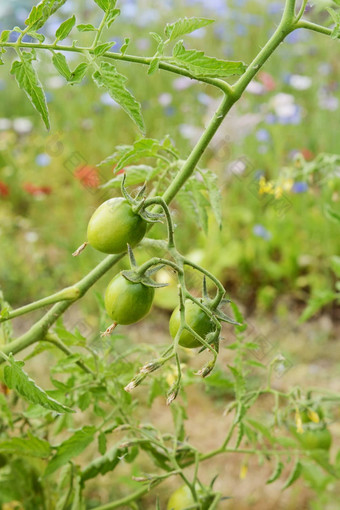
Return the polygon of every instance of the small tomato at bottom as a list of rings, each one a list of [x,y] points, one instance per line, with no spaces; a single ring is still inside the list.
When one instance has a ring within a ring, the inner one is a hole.
[[[185,305],[185,319],[188,325],[198,334],[203,338],[213,329],[213,325],[210,319],[204,311],[195,303],[190,300],[186,300]],[[185,330],[180,334],[179,345],[188,348],[202,347],[202,343],[192,334],[187,330]],[[180,326],[180,316],[179,305],[172,313],[169,324],[169,328],[172,338],[175,338]]]
[[[172,493],[168,502],[167,510],[183,510],[188,507],[192,506],[195,502],[192,495],[191,491],[187,485],[184,485]]]
[[[320,428],[307,429],[301,434],[297,436],[299,441],[304,448],[308,450],[320,449],[325,450],[329,450],[331,445],[332,439],[331,433],[329,431],[326,427]]]
[[[154,288],[145,286],[141,283],[133,283],[126,279],[122,274],[118,274],[110,282],[106,290],[104,299],[106,311],[116,324],[127,325],[137,322],[146,316],[149,312],[151,308],[154,296]]]
[[[193,496],[190,489],[187,485],[183,485],[172,493],[168,501],[167,510],[184,510],[194,505],[195,503]],[[196,493],[199,499],[201,506],[202,510],[208,510],[209,507],[213,498],[210,494],[205,494],[197,483],[196,487]]]

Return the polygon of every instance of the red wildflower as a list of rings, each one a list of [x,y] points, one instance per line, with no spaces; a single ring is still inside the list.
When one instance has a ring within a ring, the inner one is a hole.
[[[91,188],[95,188],[99,186],[100,182],[97,169],[93,167],[85,166],[80,166],[75,170],[74,174],[75,178],[79,180],[84,186]]]
[[[48,186],[37,186],[31,183],[24,183],[23,185],[23,189],[28,193],[32,195],[32,196],[47,195],[51,194],[52,190],[52,188]]]
[[[301,149],[301,153],[306,161],[310,161],[314,159],[315,156],[313,152],[306,148],[302,148],[304,149]]]
[[[0,181],[0,196],[1,196],[5,197],[9,195],[9,190],[8,186],[4,183]]]
[[[276,83],[274,79],[269,73],[263,71],[259,73],[258,78],[268,92],[272,91],[276,89]]]

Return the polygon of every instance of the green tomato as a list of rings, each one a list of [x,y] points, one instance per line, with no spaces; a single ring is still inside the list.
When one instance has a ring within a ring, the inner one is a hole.
[[[172,493],[168,502],[167,510],[183,510],[191,506],[195,503],[191,491],[187,485],[184,485]]]
[[[194,505],[195,503],[191,491],[187,485],[184,485],[172,493],[168,502],[167,510],[183,510]],[[201,506],[202,510],[208,510],[213,498],[211,495],[205,495],[202,490],[198,483],[196,486],[196,493],[198,496]]]
[[[190,327],[203,338],[213,329],[213,325],[210,319],[202,309],[195,303],[190,300],[186,300],[185,305],[185,320]],[[192,334],[187,330],[185,330],[180,334],[179,345],[188,348],[194,348],[203,346],[200,341]],[[180,327],[180,316],[179,305],[173,312],[170,319],[169,326],[170,334],[174,339]]]
[[[145,286],[141,283],[133,283],[126,279],[122,274],[118,274],[112,279],[107,288],[105,294],[105,307],[108,314],[116,324],[127,325],[137,322],[147,315],[151,308],[154,295],[154,288]]]
[[[305,449],[309,450],[320,449],[325,450],[329,450],[332,441],[332,437],[328,429],[325,427],[323,428],[305,428],[303,433],[297,435],[298,440]]]
[[[118,197],[106,201],[97,208],[90,219],[87,231],[87,238],[89,243],[97,250],[105,253],[116,254],[126,251],[128,243],[132,247],[139,243],[146,233],[147,223],[137,214],[133,212],[131,207],[125,198]]]

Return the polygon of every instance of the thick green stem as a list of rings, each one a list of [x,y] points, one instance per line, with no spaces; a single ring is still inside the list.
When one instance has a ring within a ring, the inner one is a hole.
[[[47,313],[24,334],[15,340],[3,346],[2,351],[6,354],[19,352],[39,340],[43,339],[51,326],[67,309],[75,300],[70,301],[62,301],[53,306]],[[88,289],[126,254],[124,253],[117,255],[111,255],[106,258],[87,275],[74,286],[79,292],[79,297],[85,294]]]
[[[243,74],[232,88],[234,95],[238,98],[240,97],[248,85],[276,49],[283,41],[288,34],[295,30],[296,26],[294,25],[295,5],[295,1],[290,0],[286,3],[286,7],[281,21],[277,28],[269,40],[247,68],[246,72]]]
[[[235,102],[235,99],[231,96],[224,95],[222,102],[192,151],[175,178],[163,195],[163,198],[168,205],[192,174],[196,166],[207,147],[229,111]]]

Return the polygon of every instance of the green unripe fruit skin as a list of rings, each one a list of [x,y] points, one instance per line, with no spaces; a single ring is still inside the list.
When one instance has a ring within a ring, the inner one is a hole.
[[[332,440],[332,436],[327,428],[323,428],[321,429],[306,429],[303,433],[298,435],[298,439],[302,446],[307,449],[310,450],[318,449],[329,450]]]
[[[191,492],[187,485],[183,485],[183,486],[173,492],[168,502],[167,510],[182,510],[193,505],[195,503]]]
[[[106,290],[104,299],[106,311],[116,324],[127,325],[138,322],[148,314],[151,308],[154,296],[154,288],[145,286],[141,283],[132,283],[119,273],[110,282]]]
[[[211,320],[201,308],[195,303],[190,300],[186,300],[185,305],[185,319],[188,325],[197,333],[204,338],[208,333],[212,331],[213,326]],[[188,348],[202,347],[202,343],[193,335],[187,330],[185,330],[180,334],[179,345]],[[172,313],[169,324],[169,329],[173,339],[176,335],[180,326],[180,316],[179,305]]]
[[[140,242],[146,233],[147,223],[137,214],[133,212],[131,207],[127,200],[121,197],[117,197],[106,201],[97,208],[90,219],[87,231],[87,238],[90,245],[99,251],[106,253],[115,254],[121,253],[127,249],[127,244],[133,247]]]
[[[195,503],[191,491],[187,485],[183,485],[171,494],[167,507],[167,510],[183,510],[194,505]],[[198,484],[195,485],[196,493],[200,501],[202,510],[208,510],[211,503],[212,499],[211,497],[203,498],[202,490]]]

